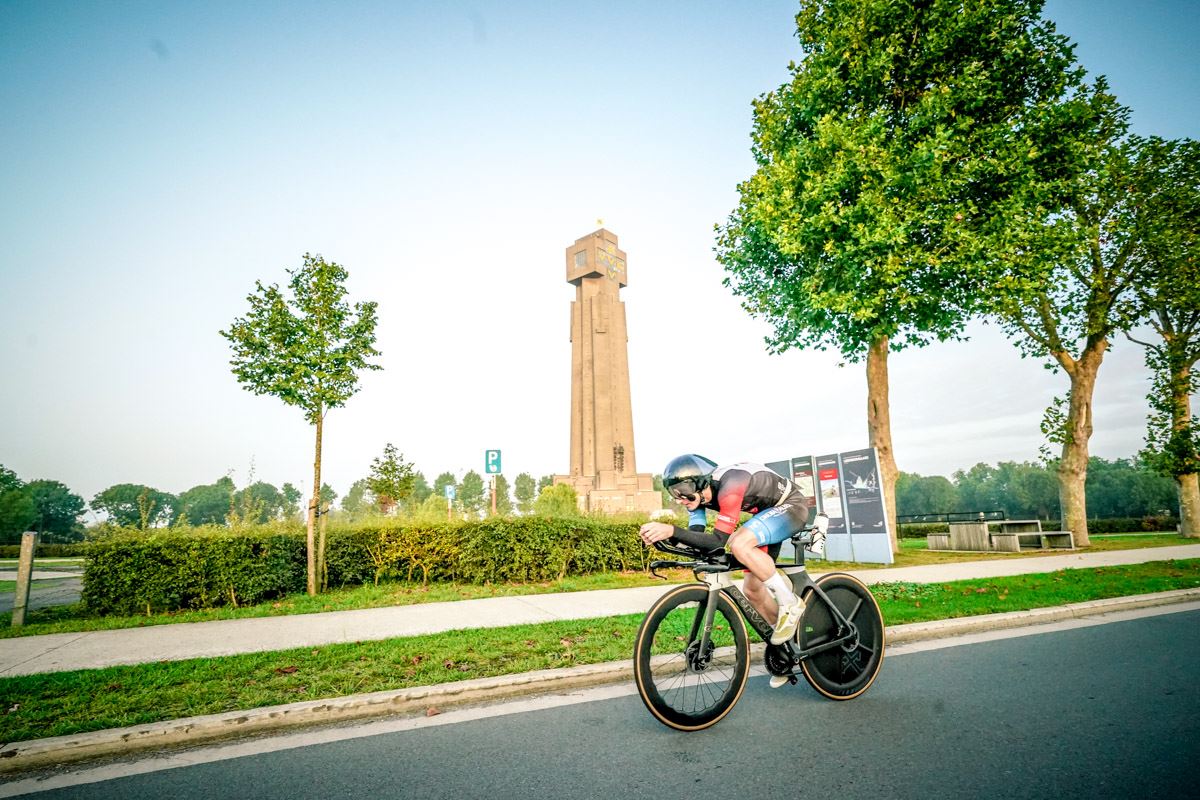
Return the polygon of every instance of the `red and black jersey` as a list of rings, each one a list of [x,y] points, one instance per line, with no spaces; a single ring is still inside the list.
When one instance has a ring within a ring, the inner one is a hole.
[[[797,489],[791,482],[763,465],[748,463],[739,463],[717,468],[712,474],[711,480],[713,500],[701,507],[717,510],[717,518],[714,524],[714,530],[727,535],[732,533],[739,523],[742,512],[754,514],[777,505]]]

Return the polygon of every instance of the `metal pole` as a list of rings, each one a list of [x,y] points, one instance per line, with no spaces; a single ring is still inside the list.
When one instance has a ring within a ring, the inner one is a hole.
[[[23,625],[32,581],[33,561],[39,534],[35,532],[24,532],[22,537],[13,610],[11,620],[11,627],[19,627]]]
[[[496,485],[496,476],[493,474],[491,482],[491,512],[492,516],[495,516],[497,512]]]

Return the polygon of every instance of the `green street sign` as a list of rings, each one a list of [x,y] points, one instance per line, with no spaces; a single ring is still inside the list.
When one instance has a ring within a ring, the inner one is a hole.
[[[485,470],[486,474],[501,474],[501,450],[485,450]]]

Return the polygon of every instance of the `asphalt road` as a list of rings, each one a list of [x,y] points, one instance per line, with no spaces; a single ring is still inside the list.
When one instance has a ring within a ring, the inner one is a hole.
[[[855,700],[838,704],[821,698],[804,684],[771,692],[764,677],[754,677],[737,708],[712,730],[689,734],[675,732],[654,721],[634,694],[506,715],[413,722],[408,729],[163,770],[45,792],[38,798],[171,798],[175,800],[349,798],[523,798],[654,798],[735,797],[1018,798],[1173,798],[1196,796],[1195,762],[1200,758],[1200,696],[1194,675],[1200,660],[1200,611],[1190,611],[957,646],[938,643],[890,656],[871,691]]]

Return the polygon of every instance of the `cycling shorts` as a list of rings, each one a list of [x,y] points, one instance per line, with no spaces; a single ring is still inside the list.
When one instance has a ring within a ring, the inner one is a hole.
[[[760,546],[767,546],[777,544],[787,540],[804,526],[808,517],[808,509],[800,492],[794,491],[779,504],[757,513],[739,527],[743,530],[749,530],[755,537]]]

